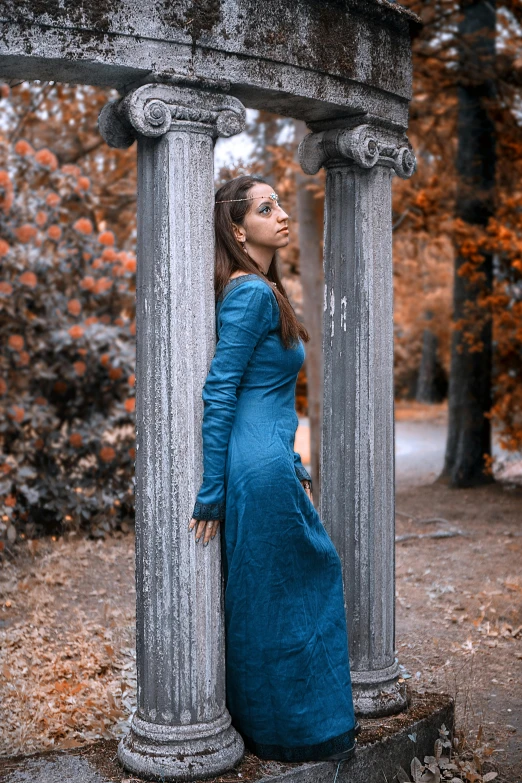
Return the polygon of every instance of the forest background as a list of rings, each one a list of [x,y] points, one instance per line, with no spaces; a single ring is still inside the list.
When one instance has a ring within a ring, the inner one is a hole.
[[[0,84],[0,550],[21,538],[82,528],[99,537],[116,528],[128,531],[133,523],[136,185],[136,150],[111,150],[97,133],[97,116],[103,105],[117,94],[105,89],[48,82],[12,82]],[[410,181],[394,180],[393,206],[395,317],[395,396],[432,403],[449,398],[449,435],[443,479],[454,486],[475,486],[494,479],[489,430],[491,422],[506,451],[522,448],[522,8],[517,0],[494,3],[446,0],[409,0],[403,3],[419,14],[424,26],[413,42],[414,90],[408,135],[418,158],[418,171]],[[216,170],[216,184],[239,173],[256,172],[273,183],[292,218],[293,243],[279,256],[284,283],[298,314],[312,334],[297,391],[297,410],[310,416],[312,471],[318,487],[321,355],[323,175],[304,177],[296,161],[297,144],[307,130],[302,123],[261,112],[249,112],[250,158]]]

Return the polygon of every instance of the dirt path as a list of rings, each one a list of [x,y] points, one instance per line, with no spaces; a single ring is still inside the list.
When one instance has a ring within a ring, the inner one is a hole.
[[[495,760],[507,781],[522,780],[522,536],[522,488],[496,485],[474,490],[454,490],[436,484],[400,492],[397,496],[397,536],[420,535],[447,530],[460,531],[463,535],[440,539],[412,538],[398,543],[396,548],[397,638],[399,658],[422,688],[442,690],[456,697],[458,724],[481,757]],[[410,518],[441,517],[450,523],[418,524]]]

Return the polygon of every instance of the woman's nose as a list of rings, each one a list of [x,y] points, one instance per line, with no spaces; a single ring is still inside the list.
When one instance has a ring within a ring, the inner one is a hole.
[[[279,204],[279,209],[278,220],[280,221],[284,220],[289,219],[289,216]]]

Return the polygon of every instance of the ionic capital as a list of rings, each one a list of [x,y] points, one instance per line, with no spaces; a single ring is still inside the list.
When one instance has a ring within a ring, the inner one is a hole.
[[[380,165],[391,167],[401,178],[408,179],[416,170],[416,158],[406,137],[385,129],[369,125],[360,125],[351,129],[333,129],[308,134],[300,143],[298,152],[300,164],[306,174],[316,174],[322,166],[328,167],[350,163],[354,163],[362,168],[367,169]]]
[[[245,126],[245,109],[239,100],[230,96],[176,84],[151,83],[138,87],[123,98],[109,103],[101,110],[98,122],[101,134],[110,147],[126,148],[130,146],[139,135],[157,139],[172,130],[186,130],[197,133],[205,133],[215,138],[219,136],[228,137],[241,132]]]

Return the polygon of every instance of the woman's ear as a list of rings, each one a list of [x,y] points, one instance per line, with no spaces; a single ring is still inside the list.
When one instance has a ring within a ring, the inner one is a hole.
[[[235,239],[239,242],[242,243],[246,241],[246,233],[243,227],[239,226],[234,223],[232,223],[232,228],[234,235]]]

